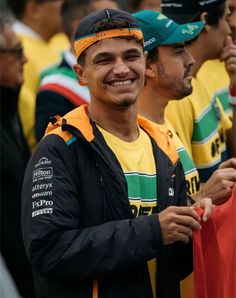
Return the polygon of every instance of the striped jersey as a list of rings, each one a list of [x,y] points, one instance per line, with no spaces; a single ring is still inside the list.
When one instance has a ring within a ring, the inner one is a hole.
[[[218,98],[221,103],[224,110],[231,118],[232,116],[232,108],[229,103],[229,83],[230,85],[229,77],[225,69],[225,67],[224,63],[217,59],[215,60],[210,60],[204,63],[200,69],[197,74],[197,80],[198,80],[207,87],[207,89],[211,98],[214,99]]]
[[[201,182],[205,182],[218,167],[221,162],[227,159],[226,142],[226,130],[232,127],[232,123],[228,116],[225,112],[219,99],[214,97],[210,97],[208,91],[205,86],[195,79],[192,80],[193,89],[192,94],[179,101],[170,101],[166,109],[166,116],[172,124],[177,134],[185,146],[191,154],[195,164],[198,170]]]
[[[173,127],[169,121],[167,120],[166,119],[164,124],[156,124],[160,131],[164,133],[168,133],[171,137],[174,143],[180,159],[181,163],[183,167],[186,181],[186,186],[188,195],[191,196],[196,194],[200,189],[200,182],[198,172],[195,165],[193,160],[192,160],[191,156],[179,138],[175,132]]]

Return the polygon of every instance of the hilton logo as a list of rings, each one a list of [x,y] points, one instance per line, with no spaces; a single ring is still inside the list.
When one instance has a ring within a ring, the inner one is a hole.
[[[38,179],[42,180],[40,179],[47,179],[52,177],[53,175],[53,169],[52,167],[48,167],[46,168],[40,168],[36,170],[33,171],[33,181]]]

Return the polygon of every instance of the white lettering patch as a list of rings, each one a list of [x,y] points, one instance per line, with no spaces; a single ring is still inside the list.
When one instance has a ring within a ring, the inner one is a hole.
[[[46,167],[44,168],[39,168],[33,171],[33,182],[40,180],[52,178],[53,174],[53,168],[51,167]]]
[[[169,196],[173,197],[174,195],[174,188],[169,187]]]
[[[51,191],[44,191],[42,192],[36,193],[32,195],[32,199],[38,198],[39,197],[52,196],[53,192]]]
[[[153,41],[154,43],[156,39],[154,37],[148,40],[144,43],[144,47],[145,47],[153,43]]]
[[[35,192],[37,190],[45,190],[43,189],[47,190],[48,188],[52,188],[52,183],[48,183],[46,184],[37,184],[33,186],[32,191],[33,192]]]
[[[50,165],[51,163],[52,162],[45,157],[42,157],[35,166],[35,168],[39,166]]]
[[[32,204],[32,209],[33,209],[44,206],[51,206],[53,205],[53,201],[51,200],[41,200],[37,201],[33,201]]]
[[[32,217],[35,217],[39,215],[46,214],[52,214],[53,212],[53,208],[44,208],[42,209],[37,210],[33,212],[32,213]]]

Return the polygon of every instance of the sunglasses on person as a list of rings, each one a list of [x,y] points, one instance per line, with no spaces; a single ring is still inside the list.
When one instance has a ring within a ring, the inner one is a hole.
[[[24,51],[22,46],[16,46],[18,47],[8,48],[0,48],[0,53],[3,54],[8,53],[13,55],[17,58],[21,60],[24,55]]]

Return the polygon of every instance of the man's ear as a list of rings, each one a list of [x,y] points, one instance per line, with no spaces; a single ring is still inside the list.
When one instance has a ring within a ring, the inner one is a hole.
[[[82,86],[86,86],[87,84],[87,80],[85,76],[85,72],[83,67],[79,64],[75,64],[73,67],[75,72],[76,72],[78,79],[80,85]]]
[[[211,26],[207,24],[207,14],[208,16],[207,12],[202,12],[200,15],[200,20],[205,22],[205,24],[204,29],[208,32],[210,30]]]
[[[156,69],[155,63],[150,61],[150,59],[147,59],[146,63],[146,67],[145,74],[146,78],[154,79],[156,76],[155,68]]]

